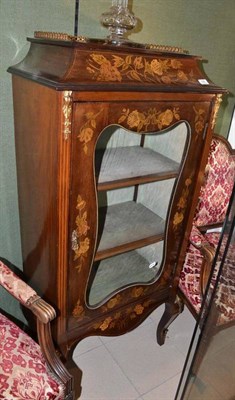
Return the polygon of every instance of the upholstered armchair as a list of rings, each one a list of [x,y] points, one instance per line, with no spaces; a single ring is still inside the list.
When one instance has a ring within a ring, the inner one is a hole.
[[[37,322],[37,331],[39,344],[34,341],[31,337],[22,330],[3,313],[0,313],[0,398],[12,400],[16,399],[33,400],[60,400],[64,399],[69,400],[73,400],[73,379],[60,360],[55,350],[51,335],[50,327],[50,323],[56,316],[54,308],[37,295],[35,291],[15,274],[4,262],[0,260],[0,284],[25,307],[29,309],[35,315]]]
[[[180,296],[196,318],[197,318],[200,312],[202,301],[204,295],[211,269],[212,264],[220,237],[220,231],[217,229],[222,227],[224,221],[235,180],[235,153],[228,142],[222,137],[215,135],[212,140],[207,166],[206,166],[204,183],[201,189],[194,219],[188,248],[182,272],[181,273],[179,286],[180,288]],[[216,277],[217,272],[215,269],[211,284],[213,285],[213,281]]]
[[[161,345],[164,343],[168,327],[179,314],[185,304],[197,320],[199,317],[202,303],[210,274],[213,274],[210,284],[213,286],[217,274],[218,262],[213,272],[211,270],[215,254],[220,238],[220,231],[224,222],[235,180],[235,152],[231,147],[228,141],[220,136],[214,134],[211,144],[208,160],[205,171],[203,184],[201,188],[189,240],[186,256],[180,277],[178,293],[178,301],[182,307],[168,307],[159,323],[157,334],[158,343]],[[231,284],[223,293],[218,300],[223,310],[220,317],[220,325],[227,322],[235,320],[235,308],[231,309],[231,304],[235,304],[235,270],[230,265],[226,271],[226,280],[230,280]]]

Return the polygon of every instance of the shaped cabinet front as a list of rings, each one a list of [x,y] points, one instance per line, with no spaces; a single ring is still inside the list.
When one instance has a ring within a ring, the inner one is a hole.
[[[83,103],[78,102],[74,103],[72,150],[69,235],[71,248],[68,273],[69,286],[67,303],[69,319],[69,329],[80,329],[85,323],[94,334],[119,334],[137,324],[151,312],[156,305],[166,301],[172,286],[191,207],[191,203],[204,146],[204,136],[210,114],[210,102],[187,103],[183,102],[130,102],[123,103]]]

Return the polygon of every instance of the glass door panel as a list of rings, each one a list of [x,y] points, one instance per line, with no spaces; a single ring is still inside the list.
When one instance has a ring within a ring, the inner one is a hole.
[[[212,269],[218,267],[218,273],[216,282],[212,291],[210,282],[208,288],[206,298],[199,322],[196,327],[188,355],[175,400],[231,400],[235,398],[235,188],[234,188],[228,212]]]
[[[97,246],[87,291],[87,301],[90,306],[94,306],[102,302],[119,290],[130,285],[153,282],[160,274],[164,264],[164,242],[166,238],[167,216],[178,177],[183,166],[183,160],[187,146],[189,133],[188,126],[184,122],[171,129],[156,133],[138,134],[116,126],[110,126],[102,132],[96,146],[95,161],[95,170],[97,193],[99,226],[98,231]]]

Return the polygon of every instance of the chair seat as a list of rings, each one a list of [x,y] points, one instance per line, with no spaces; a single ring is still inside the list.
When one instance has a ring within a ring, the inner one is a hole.
[[[200,280],[201,268],[203,260],[203,256],[200,251],[191,244],[190,243],[187,253],[184,265],[181,273],[179,285],[180,289],[187,298],[197,314],[199,314],[201,307],[201,299]],[[235,320],[235,288],[234,284],[235,280],[235,266],[233,262],[228,261],[220,278],[220,284],[215,297],[215,303],[220,312],[218,314],[219,318],[216,322],[217,327],[218,326]],[[213,232],[204,235],[205,239],[212,247],[216,248],[221,234]],[[219,266],[217,262],[211,282],[211,287],[213,288],[216,279]]]
[[[186,297],[189,301],[198,315],[201,308],[201,294],[200,281],[201,269],[203,261],[203,256],[199,249],[194,246],[191,243],[188,248],[183,268],[181,272],[179,286],[181,290]],[[203,236],[209,243],[211,245],[216,248],[219,240],[220,234],[218,233],[210,233]],[[216,270],[213,277],[212,284],[215,280],[216,274]]]
[[[64,398],[64,386],[53,379],[51,376],[40,349],[39,345],[33,341],[30,337],[11,321],[6,317],[0,313],[0,399],[16,400],[60,400]]]
[[[200,251],[191,244],[190,244],[188,248],[183,268],[180,276],[179,287],[197,314],[199,314],[201,307],[201,303],[200,280],[200,273],[203,260],[203,257]]]
[[[231,322],[235,322],[235,265],[234,261],[235,257],[235,245],[231,245],[226,257],[223,268],[223,272],[220,277],[220,282],[217,290],[215,296],[215,303],[218,310],[219,310],[217,322],[217,326],[223,325],[223,324]]]

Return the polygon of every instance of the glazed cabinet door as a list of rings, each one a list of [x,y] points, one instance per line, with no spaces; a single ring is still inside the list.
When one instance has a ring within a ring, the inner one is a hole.
[[[137,325],[158,305],[166,301],[169,296],[169,289],[173,284],[178,266],[182,259],[182,243],[186,240],[185,235],[192,200],[203,154],[205,134],[209,119],[210,102],[130,102],[114,102],[110,103],[102,102],[74,103],[71,166],[71,175],[69,237],[69,254],[67,306],[69,319],[67,328],[72,332],[83,331],[83,336],[92,332],[98,334],[119,334]]]

